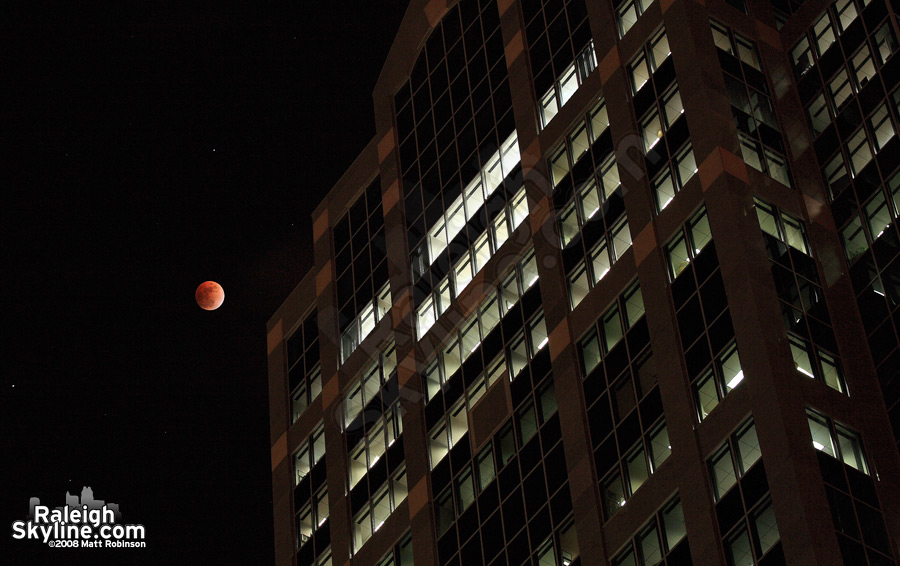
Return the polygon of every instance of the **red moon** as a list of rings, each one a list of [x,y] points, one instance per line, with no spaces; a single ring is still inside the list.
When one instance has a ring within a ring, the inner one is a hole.
[[[213,281],[206,281],[198,286],[195,293],[195,298],[198,305],[203,309],[208,311],[215,310],[223,304],[224,300],[224,291],[220,284]]]

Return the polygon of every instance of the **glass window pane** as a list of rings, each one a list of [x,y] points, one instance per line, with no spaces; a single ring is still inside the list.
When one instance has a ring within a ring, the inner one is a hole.
[[[651,39],[651,47],[653,70],[659,67],[662,63],[670,54],[669,44],[665,33],[664,31],[652,41]]]
[[[650,445],[654,472],[668,458],[671,453],[671,447],[667,429],[667,425],[664,421],[660,426],[650,434]]]
[[[540,105],[542,123],[544,127],[548,124],[557,113],[559,108],[556,97],[555,88],[553,87],[541,98]]]
[[[542,387],[538,394],[539,398],[541,412],[542,422],[549,420],[552,415],[556,413],[558,408],[553,379],[551,377]]]
[[[605,349],[608,353],[624,335],[622,328],[618,307],[615,305],[603,315],[603,330],[605,342]]]
[[[518,228],[522,221],[528,218],[528,199],[525,193],[525,188],[523,187],[515,194],[509,203],[513,224],[513,229]]]
[[[455,520],[455,514],[452,495],[452,491],[449,487],[436,498],[437,530],[439,536],[443,534]]]
[[[663,135],[659,114],[655,111],[642,119],[641,124],[642,137],[645,153],[647,153],[662,139]]]
[[[494,459],[493,458],[492,448],[489,443],[488,445],[476,458],[476,464],[478,468],[479,480],[479,485],[481,490],[485,489],[495,477]]]
[[[671,126],[684,112],[683,105],[680,94],[676,83],[676,85],[663,95],[663,101],[665,113],[665,118],[667,126]]]
[[[530,323],[529,327],[530,333],[531,352],[532,356],[536,355],[549,341],[544,316],[542,314]]]
[[[675,240],[666,247],[666,255],[669,266],[670,273],[673,280],[688,266],[690,260],[685,239],[683,235],[679,235]]]
[[[594,284],[598,283],[608,272],[610,269],[611,264],[608,249],[605,241],[602,240],[590,253],[591,258]]]
[[[538,280],[539,276],[537,268],[536,256],[533,249],[526,254],[520,262],[520,266],[523,284],[523,289],[527,290],[533,286]]]
[[[641,447],[626,458],[626,462],[630,492],[632,494],[646,481],[649,476],[649,472],[643,448]]]
[[[799,372],[811,378],[815,377],[813,370],[813,363],[806,343],[794,337],[790,337],[789,341],[795,368]]]
[[[568,277],[570,302],[571,309],[574,309],[589,292],[589,283],[586,265],[581,261]]]
[[[639,535],[638,539],[638,543],[640,547],[640,554],[643,560],[643,566],[655,566],[662,562],[663,553],[658,531],[655,524],[646,531]]]
[[[527,365],[528,360],[526,347],[527,347],[524,334],[520,334],[514,338],[508,350],[508,358],[510,369],[510,379],[515,378]]]
[[[880,151],[886,144],[895,134],[894,128],[886,105],[883,105],[875,111],[870,119],[870,125],[874,135],[876,148]]]
[[[617,17],[619,25],[619,36],[623,37],[636,22],[639,16],[637,4],[635,0],[629,0],[617,9]]]
[[[578,88],[578,85],[574,61],[569,67],[565,69],[559,82],[559,86],[561,106],[563,106],[572,96]]]
[[[858,434],[839,424],[835,424],[836,433],[843,461],[846,464],[861,472],[868,474],[868,471],[862,447],[862,443]]]
[[[603,190],[604,198],[608,198],[620,187],[620,176],[614,159],[614,155],[610,155],[601,165],[600,169],[603,186]]]
[[[599,340],[595,332],[594,332],[580,342],[580,346],[583,368],[585,377],[599,364],[601,360]]]
[[[609,125],[607,109],[605,102],[601,99],[595,108],[590,113],[590,117],[592,141],[596,141]]]
[[[680,186],[684,186],[687,182],[698,170],[693,152],[691,146],[689,146],[684,149],[680,150],[676,156],[677,169]]]
[[[600,208],[600,198],[597,186],[595,182],[591,181],[579,190],[578,201],[580,205],[583,221],[586,222],[592,218]]]
[[[710,467],[713,478],[713,484],[716,500],[720,499],[736,482],[736,477],[730,449],[727,445],[710,459]]]
[[[663,511],[663,523],[668,550],[673,549],[676,545],[686,534],[686,530],[682,505],[679,499]]]
[[[423,376],[426,399],[426,403],[432,399],[433,399],[441,387],[439,368],[437,360],[434,360],[423,372]]]
[[[670,173],[668,169],[665,169],[662,175],[652,182],[656,198],[657,207],[658,211],[662,211],[673,199],[676,192],[676,188],[674,184]]]
[[[892,220],[888,204],[882,191],[878,191],[868,204],[865,205],[865,215],[873,241],[878,239],[890,225]]]
[[[560,228],[560,235],[562,248],[566,246],[574,239],[578,236],[580,230],[574,202],[570,202],[559,214],[558,220]]]
[[[626,291],[624,298],[626,313],[627,324],[629,328],[643,316],[645,311],[643,299],[640,287],[636,285],[632,288]]]
[[[747,427],[737,433],[736,437],[737,445],[739,452],[742,470],[747,471],[761,456],[761,452],[754,423],[751,422]]]
[[[627,250],[632,245],[632,239],[628,223],[624,217],[617,225],[612,228],[612,240],[615,252],[616,259],[621,258]]]
[[[649,79],[650,75],[646,57],[640,56],[630,67],[633,92],[638,92]]]
[[[446,424],[441,423],[429,434],[429,445],[431,468],[433,469],[443,458],[449,452],[449,443]]]
[[[574,522],[570,522],[567,526],[562,527],[559,537],[560,555],[562,566],[569,566],[573,562],[575,558],[579,557],[579,550],[576,532]]]
[[[822,369],[823,379],[828,386],[840,392],[845,392],[845,387],[841,369],[838,360],[834,357],[820,350],[819,353],[819,359]]]
[[[704,208],[700,213],[691,220],[690,225],[690,232],[694,251],[694,255],[698,255],[701,251],[712,238],[707,215]]]
[[[823,54],[831,45],[835,39],[835,35],[830,21],[829,14],[826,12],[815,24],[813,27],[813,31],[819,54]]]
[[[843,108],[845,104],[853,93],[849,77],[845,69],[841,69],[834,77],[828,85],[835,110],[839,113]]]
[[[862,222],[858,216],[854,216],[841,233],[842,242],[848,259],[852,264],[860,255],[867,250],[869,245],[862,227]]]
[[[744,375],[742,370],[738,353],[735,347],[721,356],[720,369],[726,394],[736,387],[743,379]]]
[[[787,214],[782,214],[783,223],[785,235],[785,242],[790,246],[808,255],[810,254],[805,235],[805,229],[803,223]]]
[[[754,519],[756,531],[760,546],[761,554],[768,552],[780,538],[774,510],[770,502],[765,507],[758,511]]]
[[[695,398],[698,410],[698,415],[701,421],[716,407],[719,401],[715,378],[713,372],[711,370],[695,382],[694,386],[695,392]]]
[[[467,433],[468,427],[468,419],[464,399],[460,399],[455,406],[450,409],[449,414],[449,420],[451,436],[451,446],[454,446],[462,440],[463,436]]]
[[[408,484],[405,466],[395,473],[392,479],[392,484],[393,504],[395,509],[403,500],[405,500],[408,494]]]
[[[553,184],[555,187],[569,173],[569,163],[568,150],[564,144],[558,151],[557,153],[552,156],[550,165]]]
[[[824,94],[820,94],[807,108],[807,113],[812,130],[815,135],[819,134],[823,131],[830,125],[831,121]]]
[[[605,513],[607,519],[611,518],[618,510],[625,505],[625,494],[621,476],[618,471],[615,471],[612,476],[608,477],[602,484],[602,491]]]
[[[730,566],[754,566],[754,560],[750,540],[745,528],[742,528],[742,530],[731,537],[725,544],[728,561]]]
[[[835,458],[835,452],[829,427],[825,418],[807,409],[808,421],[812,438],[812,442],[815,449],[822,451]]]
[[[376,531],[380,528],[390,515],[391,511],[390,495],[386,485],[382,490],[375,494],[372,501],[373,513],[373,519],[374,525],[373,530]]]
[[[519,410],[517,417],[518,426],[520,435],[519,435],[521,444],[524,445],[533,438],[537,431],[537,420],[534,407],[530,402]]]
[[[588,137],[587,126],[586,122],[579,122],[575,130],[569,136],[569,142],[571,149],[573,162],[576,163],[590,147]]]
[[[458,507],[461,512],[468,508],[475,500],[475,490],[474,479],[470,468],[466,468],[459,477],[457,481]]]

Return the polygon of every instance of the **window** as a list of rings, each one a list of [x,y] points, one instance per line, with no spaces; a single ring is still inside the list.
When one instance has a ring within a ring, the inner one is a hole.
[[[560,109],[574,94],[580,86],[597,66],[596,57],[592,39],[587,46],[576,56],[576,60],[567,66],[552,87],[539,99],[539,107],[542,128],[547,126]]]
[[[460,399],[448,412],[446,416],[432,430],[429,434],[429,444],[430,460],[432,469],[446,456],[450,448],[462,440],[468,429],[468,423],[465,399]]]
[[[865,87],[870,79],[874,76],[876,71],[874,61],[871,55],[868,45],[864,43],[861,49],[855,54],[851,56],[850,63],[855,75],[857,88],[860,90]],[[850,4],[852,7],[852,0]]]
[[[731,435],[724,445],[709,458],[709,468],[716,502],[720,500],[737,482],[739,478],[746,474],[750,469],[761,457],[761,453],[754,423],[752,418],[744,422],[735,433]]]
[[[875,51],[880,63],[883,64],[891,57],[892,53],[896,51],[897,43],[888,21],[886,22],[874,32],[873,39],[875,47]]]
[[[791,57],[795,74],[798,78],[803,76],[814,64],[812,52],[809,41],[806,37],[803,37],[791,51]]]
[[[836,113],[840,113],[846,103],[854,93],[846,69],[841,69],[831,80],[828,84],[828,90],[831,96]]]
[[[847,426],[835,422],[821,414],[811,409],[807,409],[807,415],[814,448],[842,461],[857,470],[868,475],[869,473],[860,435]]]
[[[671,278],[673,281],[702,250],[708,242],[712,239],[705,208],[703,208],[690,219],[682,231],[675,235],[664,248]]]
[[[619,38],[624,37],[625,35],[636,22],[640,16],[652,2],[652,0],[627,0],[616,8],[616,12],[619,30]]]
[[[325,452],[324,433],[324,425],[320,424],[310,436],[308,440],[303,443],[294,455],[295,485],[299,484],[319,461]]]
[[[821,56],[829,48],[836,38],[829,15],[827,12],[813,25],[813,32],[818,52]]]
[[[725,537],[725,548],[729,566],[738,566],[759,564],[761,560],[770,549],[780,540],[780,536],[771,502],[766,500],[755,508],[746,522],[741,522],[738,527]]]
[[[839,392],[847,394],[847,390],[838,358],[813,345],[808,341],[793,334],[789,334],[788,336],[795,369],[807,377],[817,379]]]
[[[806,109],[811,129],[816,136],[826,129],[831,123],[831,118],[828,111],[825,95],[820,93]]]
[[[791,247],[809,256],[811,255],[806,236],[803,222],[758,199],[754,199],[761,230]]]
[[[631,79],[633,93],[637,93],[649,79],[652,74],[664,61],[670,54],[669,44],[664,29],[654,36],[644,47],[641,54],[629,64],[628,68]]]
[[[654,566],[658,564],[665,564],[664,560],[686,536],[683,513],[680,500],[677,496],[671,500],[644,525],[615,557],[612,562],[615,565]]]
[[[876,109],[872,116],[869,119],[869,124],[873,134],[876,151],[883,149],[885,145],[895,134],[895,130],[891,120],[890,114],[885,103],[883,105]]]
[[[716,358],[711,366],[700,375],[692,385],[697,412],[700,421],[704,420],[709,413],[716,407],[721,400],[743,380],[744,376],[736,346],[732,343],[723,350]]]

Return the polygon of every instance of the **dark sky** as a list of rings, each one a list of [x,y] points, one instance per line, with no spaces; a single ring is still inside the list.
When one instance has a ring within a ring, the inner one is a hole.
[[[407,3],[401,0],[186,2],[122,0],[97,11],[92,3],[29,4],[27,9],[0,14],[0,74],[6,101],[0,110],[3,258],[3,365],[0,374],[0,530],[0,559],[3,563],[266,564],[273,562],[265,322],[311,265],[310,212],[374,134],[371,93]],[[11,522],[26,518],[31,495],[52,506],[62,505],[66,491],[77,493],[91,485],[96,497],[120,504],[125,522],[145,525],[148,550],[49,549],[36,542],[12,540]],[[194,288],[209,278],[222,284],[227,296],[221,309],[205,313],[194,304]]]

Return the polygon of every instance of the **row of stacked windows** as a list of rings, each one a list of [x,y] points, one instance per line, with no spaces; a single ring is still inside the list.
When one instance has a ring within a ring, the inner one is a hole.
[[[832,519],[844,564],[874,565],[892,565],[890,544],[871,472],[869,470],[860,435],[848,427],[812,409],[808,409],[807,414],[812,440],[812,446],[816,449]]]
[[[341,361],[345,361],[390,308],[390,294],[388,278],[380,180],[377,176],[361,196],[349,207],[349,211],[333,226],[334,239],[336,288],[339,314],[339,326],[342,334]]]
[[[308,406],[318,397],[322,390],[320,358],[318,336],[317,316],[315,309],[303,321],[286,340],[287,365],[289,389],[291,393],[291,423],[296,422],[305,411]]]
[[[540,128],[546,126],[597,66],[589,25],[585,0],[524,0],[521,4],[530,64],[540,112]]]
[[[723,77],[737,128],[741,154],[746,164],[789,187],[792,186],[785,156],[785,149],[766,76],[762,71],[758,50],[752,41],[722,24],[711,20],[711,30],[723,72]]]
[[[755,207],[760,226],[763,232],[771,265],[773,278],[788,336],[792,356],[796,370],[807,377],[816,379],[839,392],[848,394],[839,358],[835,354],[837,346],[831,325],[831,319],[808,242],[804,223],[784,212],[756,198]]]

